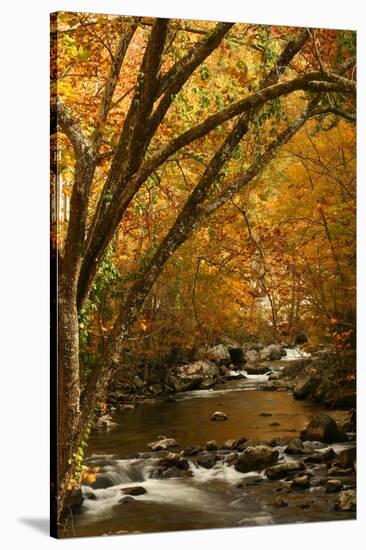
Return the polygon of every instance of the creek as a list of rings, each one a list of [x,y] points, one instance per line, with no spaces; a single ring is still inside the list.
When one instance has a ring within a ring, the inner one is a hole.
[[[150,474],[159,459],[157,453],[150,451],[147,445],[162,435],[176,440],[179,446],[170,450],[178,452],[191,445],[205,445],[208,440],[216,440],[220,447],[228,439],[243,436],[250,439],[264,440],[297,437],[299,432],[321,408],[313,403],[294,400],[290,393],[263,391],[268,375],[248,375],[246,379],[232,380],[208,390],[198,390],[175,394],[172,400],[137,406],[133,409],[113,413],[113,420],[117,425],[110,429],[93,432],[90,439],[86,464],[100,467],[95,485],[83,487],[84,501],[79,511],[75,512],[65,532],[65,536],[89,536],[137,532],[153,532],[192,529],[234,527],[246,525],[263,525],[353,518],[355,513],[338,513],[334,511],[335,495],[329,495],[315,482],[326,475],[325,464],[311,465],[312,487],[306,491],[291,491],[287,481],[267,481],[263,472],[240,473],[227,463],[219,462],[210,470],[191,462],[192,477],[165,479],[151,479]],[[131,486],[143,487],[146,491],[129,502],[121,502],[121,489]],[[212,413],[218,410],[227,413],[229,420],[218,422],[209,420]],[[274,497],[283,494],[287,497],[288,507],[273,506]],[[271,372],[282,369],[284,361],[270,361]],[[277,444],[281,458],[288,461],[291,457],[284,455],[284,445]],[[331,445],[337,452],[349,444]],[[326,446],[319,443],[311,443],[314,449]]]

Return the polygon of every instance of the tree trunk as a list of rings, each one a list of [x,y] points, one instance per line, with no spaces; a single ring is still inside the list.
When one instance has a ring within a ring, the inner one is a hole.
[[[57,393],[57,520],[59,521],[62,512],[64,499],[66,494],[68,482],[71,472],[70,466],[68,462],[79,438],[80,424],[80,388],[79,365],[79,339],[78,318],[76,304],[76,285],[71,283],[63,273],[59,278],[58,297],[58,340]]]

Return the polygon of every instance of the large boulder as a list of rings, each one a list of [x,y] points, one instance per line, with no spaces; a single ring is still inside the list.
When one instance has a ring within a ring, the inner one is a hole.
[[[230,343],[226,345],[226,347],[229,353],[231,361],[235,366],[239,366],[246,362],[244,351],[242,347],[238,344],[234,343]]]
[[[244,450],[238,457],[235,467],[236,470],[242,473],[244,473],[255,470],[261,470],[274,463],[278,458],[279,454],[278,450],[272,448],[267,446],[259,445],[255,447],[249,447]]]
[[[245,357],[246,361],[251,362],[255,362],[259,360],[259,355],[257,351],[252,349],[246,350]]]
[[[266,469],[265,473],[268,478],[272,480],[275,479],[279,479],[284,478],[290,474],[300,471],[305,470],[305,465],[299,461],[290,461],[274,465]]]
[[[232,361],[228,348],[222,344],[212,347],[207,350],[207,358],[216,364],[221,365],[230,365]]]
[[[310,422],[307,427],[301,430],[300,436],[303,441],[318,441],[326,443],[349,441],[346,433],[339,429],[334,419],[325,414],[320,414],[313,418]]]
[[[208,388],[214,385],[219,379],[219,367],[212,362],[200,360],[192,363],[177,366],[172,369],[165,380],[165,386],[174,391],[185,391],[197,388]]]
[[[293,396],[294,394],[295,399],[306,399],[312,394],[313,394],[317,387],[320,383],[321,379],[315,375],[309,373],[305,373],[298,381],[293,391]]]
[[[281,359],[282,355],[282,348],[280,344],[271,344],[262,349],[259,353],[259,357],[261,361],[276,360],[277,360]]]

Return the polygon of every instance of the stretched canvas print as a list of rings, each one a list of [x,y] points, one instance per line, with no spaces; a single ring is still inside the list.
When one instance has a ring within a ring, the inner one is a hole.
[[[58,537],[92,536],[356,519],[356,312],[355,293],[356,105],[356,37],[354,31],[252,24],[62,12],[51,15],[51,369],[51,535]]]

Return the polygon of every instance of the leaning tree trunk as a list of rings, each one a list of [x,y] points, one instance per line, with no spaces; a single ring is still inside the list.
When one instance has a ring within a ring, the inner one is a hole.
[[[58,345],[57,350],[58,354],[57,377],[58,390],[57,399],[57,519],[59,521],[63,509],[63,505],[71,472],[69,461],[75,446],[79,439],[80,419],[80,388],[79,365],[79,340],[78,317],[76,303],[76,285],[70,284],[65,273],[60,275],[58,291]]]

